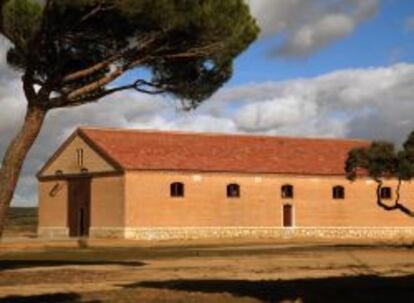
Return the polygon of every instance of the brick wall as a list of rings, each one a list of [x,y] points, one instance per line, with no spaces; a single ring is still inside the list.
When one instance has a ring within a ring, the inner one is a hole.
[[[124,184],[124,179],[122,175],[117,177],[107,177],[93,178],[91,185],[91,226],[96,227],[121,227],[125,225],[125,208],[124,199],[125,195]]]
[[[68,223],[67,222],[67,215],[68,207],[67,209],[68,186],[67,181],[43,181],[39,183],[38,189],[39,199],[39,208],[38,212],[39,220],[39,228],[58,227],[66,228]]]
[[[128,172],[126,176],[126,223],[128,227],[189,227],[193,226],[206,227],[282,227],[282,208],[285,203],[293,205],[294,223],[295,227],[395,227],[414,226],[414,220],[399,212],[387,212],[377,207],[375,194],[376,184],[368,180],[359,180],[352,183],[341,177],[304,177],[268,175],[251,175],[220,173],[199,173],[145,172]],[[402,196],[402,202],[406,200],[408,205],[414,208],[414,189],[412,184],[408,183],[403,185]],[[171,182],[181,182],[185,184],[185,196],[181,198],[170,198],[170,186]],[[226,187],[227,183],[239,183],[241,190],[241,198],[226,198]],[[281,199],[280,187],[284,184],[290,184],[294,186],[294,199]],[[345,186],[345,200],[333,200],[332,195],[332,188],[335,184]],[[390,181],[385,184],[395,187],[395,182]]]

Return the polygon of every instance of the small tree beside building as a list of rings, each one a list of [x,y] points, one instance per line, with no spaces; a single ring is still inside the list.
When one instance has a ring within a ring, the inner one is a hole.
[[[409,216],[414,217],[414,211],[405,205],[401,198],[401,190],[404,181],[411,181],[414,177],[414,132],[412,132],[404,143],[401,150],[397,150],[393,143],[382,141],[373,142],[369,147],[353,149],[349,152],[345,167],[348,179],[354,180],[360,176],[367,176],[372,179],[377,183],[376,197],[378,206],[387,211],[400,211]],[[393,199],[389,187],[384,188],[384,179],[396,179],[397,183]],[[392,198],[391,203],[384,201],[384,198],[388,199]]]

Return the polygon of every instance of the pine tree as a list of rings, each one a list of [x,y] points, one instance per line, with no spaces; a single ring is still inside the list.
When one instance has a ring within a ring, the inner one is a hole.
[[[259,31],[256,22],[250,14],[249,9],[243,0],[156,0],[0,0],[0,33],[12,43],[6,57],[9,65],[22,73],[22,82],[27,104],[27,111],[23,127],[7,149],[0,172],[0,237],[2,233],[8,207],[12,198],[24,159],[39,133],[47,113],[56,108],[77,106],[97,101],[103,97],[120,91],[131,90],[148,94],[163,94],[172,96],[183,103],[185,109],[194,109],[222,86],[233,74],[233,60],[256,39]],[[130,83],[119,84],[118,79],[127,72],[133,77],[138,69],[145,69],[149,79],[137,78]]]

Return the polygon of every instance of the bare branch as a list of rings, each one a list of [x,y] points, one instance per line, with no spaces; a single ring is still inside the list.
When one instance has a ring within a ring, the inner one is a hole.
[[[80,79],[86,77],[95,73],[102,69],[106,68],[115,61],[120,58],[120,54],[111,57],[106,60],[92,66],[83,70],[78,71],[64,77],[63,82],[68,82]]]
[[[383,183],[381,179],[374,179],[377,183],[377,191],[376,189],[377,197],[377,205],[387,211],[393,211],[398,210],[411,217],[414,217],[414,211],[411,210],[407,207],[401,204],[400,203],[400,191],[402,183],[402,181],[399,177],[396,192],[396,200],[394,201],[394,205],[390,205],[386,204],[382,201],[381,192],[382,187]]]
[[[101,78],[95,81],[73,91],[68,94],[64,99],[71,100],[75,104],[82,103],[82,100],[88,100],[95,98],[100,98],[121,90],[130,89],[135,89],[136,91],[148,94],[160,94],[165,92],[164,88],[157,87],[155,84],[147,82],[142,82],[145,80],[139,80],[132,85],[128,85],[113,89],[105,90],[102,89],[107,85],[114,81],[127,71],[150,60],[159,59],[169,59],[205,56],[209,54],[212,50],[216,50],[222,43],[213,43],[206,46],[193,48],[181,53],[170,54],[161,52],[162,47],[154,51],[149,55],[142,57],[123,66],[118,67]],[[111,57],[106,60],[88,68],[71,74],[65,77],[64,81],[68,82],[82,78],[93,74],[105,68],[107,68],[118,59],[120,59],[130,51],[136,51],[133,47]],[[145,48],[157,39],[158,35],[152,34],[140,47],[141,50]],[[143,85],[150,86],[157,89],[155,90],[150,90],[140,87]],[[103,90],[102,92],[98,90]]]
[[[162,94],[168,91],[166,86],[158,84],[145,81],[146,80],[138,80],[133,84],[133,88],[137,91],[143,93],[154,95]],[[153,88],[152,90],[146,89],[140,86],[148,86]]]
[[[122,68],[118,68],[104,77],[103,77],[96,81],[82,87],[70,93],[67,98],[70,100],[74,100],[82,96],[82,95],[90,93],[99,89],[110,83],[119,77],[125,72]]]
[[[129,52],[143,50],[156,40],[159,34],[151,34],[145,39],[139,43],[139,47],[131,47],[111,56],[107,59],[94,65],[79,71],[73,73],[68,75],[63,78],[63,82],[68,82],[80,79],[91,75],[99,71],[108,67],[117,60],[121,58]]]
[[[96,81],[82,87],[70,93],[67,97],[70,100],[74,100],[81,97],[82,95],[91,93],[102,88],[106,85],[112,82],[118,78],[124,73],[129,70],[143,63],[149,58],[144,57],[137,60],[123,67],[119,67],[105,76]]]
[[[23,75],[22,79],[23,85],[23,90],[28,101],[30,103],[34,102],[35,98],[36,100],[37,95],[33,86],[34,84],[31,78],[31,75],[29,75],[28,71]]]
[[[74,100],[69,99],[64,96],[51,99],[49,103],[48,108],[68,107],[73,107],[81,105],[98,101],[102,98],[117,92],[134,89],[135,90],[142,93],[153,95],[163,94],[167,91],[166,88],[161,85],[154,83],[149,82],[142,79],[140,79],[131,84],[108,89],[98,92],[93,92],[89,94],[85,95]],[[153,88],[152,90],[144,88],[148,86]]]
[[[223,43],[221,42],[218,42],[210,44],[209,45],[197,48],[193,48],[181,53],[177,53],[167,54],[169,53],[164,54],[160,54],[159,56],[166,59],[184,58],[195,57],[201,57],[209,55],[212,51],[217,51],[217,49],[219,49],[223,47]]]
[[[399,204],[400,198],[400,193],[402,182],[401,178],[399,178],[398,181],[396,191],[396,197],[395,204]]]
[[[90,18],[94,16],[95,16],[101,12],[104,12],[109,10],[113,8],[114,6],[115,5],[110,5],[106,7],[104,5],[100,4],[95,7],[80,20],[79,24],[81,24]]]

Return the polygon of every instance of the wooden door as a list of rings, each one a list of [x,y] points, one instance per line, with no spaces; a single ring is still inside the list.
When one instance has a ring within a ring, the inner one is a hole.
[[[293,206],[289,204],[287,204],[283,206],[283,226],[286,227],[292,227],[293,225]]]
[[[90,219],[90,202],[91,198],[90,196],[91,192],[90,187],[91,179],[87,178],[80,178],[78,179],[73,179],[69,180],[68,197],[68,213],[69,233],[70,237],[80,237],[89,235]]]

